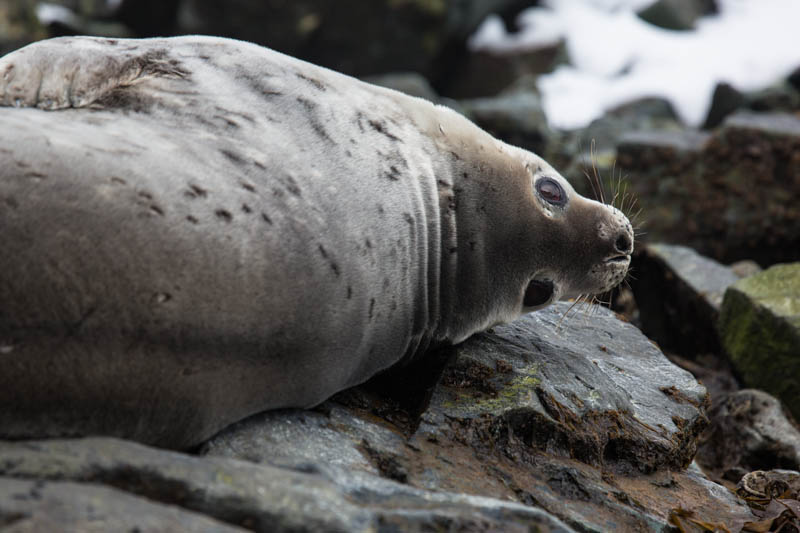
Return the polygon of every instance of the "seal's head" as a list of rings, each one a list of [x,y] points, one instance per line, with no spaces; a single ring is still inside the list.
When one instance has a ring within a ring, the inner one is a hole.
[[[495,324],[514,320],[521,314],[539,309],[557,300],[606,292],[622,282],[630,264],[634,238],[632,225],[624,214],[612,206],[583,197],[551,166],[537,155],[494,139],[475,141],[473,136],[459,145],[471,148],[470,156],[460,158],[451,173],[457,178],[452,189],[455,199],[448,198],[449,190],[439,191],[445,205],[456,207],[451,229],[443,225],[457,243],[449,249],[456,250],[443,270],[450,277],[443,286],[456,294],[446,295],[445,301],[456,302],[448,308],[445,337],[456,342]]]
[[[536,229],[535,241],[530,244],[536,251],[532,256],[530,278],[523,291],[522,306],[524,311],[534,310],[560,299],[605,292],[615,287],[625,278],[630,263],[634,239],[633,229],[629,220],[619,209],[584,197],[578,194],[565,179],[548,164],[533,154],[522,153],[530,185],[529,206],[530,225]]]

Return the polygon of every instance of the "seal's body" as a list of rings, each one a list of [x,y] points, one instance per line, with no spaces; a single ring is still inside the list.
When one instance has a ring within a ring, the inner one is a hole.
[[[473,333],[564,296],[609,289],[624,277],[632,246],[630,223],[617,210],[580,197],[543,159],[496,140],[452,111],[243,42],[205,37],[140,40],[69,38],[35,43],[0,60],[0,110],[0,434],[12,438],[105,433],[176,448],[194,445],[236,420],[268,408],[311,406],[434,344],[458,342]]]

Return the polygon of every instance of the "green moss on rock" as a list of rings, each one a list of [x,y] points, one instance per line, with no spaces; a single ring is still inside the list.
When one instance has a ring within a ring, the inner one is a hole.
[[[800,263],[776,265],[760,273],[736,282],[725,293],[720,319],[720,333],[724,347],[738,373],[747,386],[765,390],[782,400],[796,417],[800,416]]]

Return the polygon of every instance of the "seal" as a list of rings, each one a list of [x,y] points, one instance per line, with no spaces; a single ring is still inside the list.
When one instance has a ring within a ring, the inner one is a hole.
[[[146,40],[62,38],[32,44],[0,59],[0,328],[0,433],[6,438],[109,434],[170,448],[192,447],[231,423],[257,412],[281,407],[309,407],[435,345],[460,342],[472,334],[565,297],[608,290],[624,278],[634,243],[627,217],[612,207],[582,197],[542,158],[493,138],[456,112],[244,42],[197,36]]]

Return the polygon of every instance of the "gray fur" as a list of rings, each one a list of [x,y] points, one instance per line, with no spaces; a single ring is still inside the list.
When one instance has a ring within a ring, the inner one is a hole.
[[[178,449],[196,444],[232,422],[264,409],[310,406],[436,344],[458,342],[477,331],[519,315],[528,281],[544,276],[556,282],[556,297],[607,289],[622,280],[628,264],[608,264],[618,234],[631,234],[628,220],[615,210],[581,197],[541,158],[496,140],[452,111],[243,42],[207,37],[140,40],[65,38],[37,43],[0,59],[0,104],[0,151],[0,434],[9,438],[104,433]],[[544,175],[560,180],[571,200],[562,212],[552,210],[533,194],[532,184]]]

